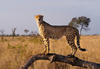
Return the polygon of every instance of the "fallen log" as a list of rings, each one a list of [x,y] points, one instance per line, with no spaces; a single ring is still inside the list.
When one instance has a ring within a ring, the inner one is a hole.
[[[23,65],[18,69],[28,69],[29,66],[37,60],[49,60],[51,64],[53,62],[54,62],[58,61],[56,62],[61,62],[71,64],[73,66],[77,66],[85,68],[96,69],[100,69],[100,64],[96,63],[83,60],[82,60],[77,57],[68,55],[68,56],[59,55],[59,54],[50,53],[47,55],[40,53],[41,54],[36,54],[32,56],[31,57],[31,58]]]

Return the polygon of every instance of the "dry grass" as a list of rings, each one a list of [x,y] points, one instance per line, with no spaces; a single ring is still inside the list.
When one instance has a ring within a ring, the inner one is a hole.
[[[12,38],[13,37],[4,37],[4,41],[3,42],[0,38],[0,69],[18,69],[20,66],[21,65],[32,55],[34,54],[41,53],[43,52],[45,48],[42,40],[40,37],[15,37],[13,41]],[[100,40],[100,36],[99,35],[96,35],[92,36],[81,36],[80,43],[80,44],[82,48],[86,48],[87,50],[87,52],[83,52],[79,50],[77,52],[75,56],[79,57],[79,58],[84,60],[93,62],[98,63],[100,63],[100,58],[99,60],[100,56],[99,54],[100,52],[100,48],[99,44]],[[62,38],[58,40],[56,40],[50,39],[50,53],[55,53],[63,55],[67,55],[71,53],[71,49],[66,40],[65,41],[65,37]],[[62,63],[57,62],[55,63],[50,64],[49,61],[43,60],[34,62],[34,65],[32,65],[28,68],[31,69],[41,69],[39,68],[44,69],[62,69],[66,68],[71,69],[82,69],[84,68],[76,67],[75,65],[75,67],[68,64]]]

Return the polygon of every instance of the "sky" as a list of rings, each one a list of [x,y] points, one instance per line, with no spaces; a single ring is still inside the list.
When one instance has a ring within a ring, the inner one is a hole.
[[[84,17],[90,18],[91,21],[89,25],[90,30],[88,31],[84,31],[83,29],[82,33],[83,35],[87,35],[100,34],[100,26],[99,28],[100,24],[100,0],[0,0],[0,30],[5,30],[4,34],[12,34],[12,30],[13,28],[17,28],[16,30],[16,34],[21,34],[19,35],[25,34],[24,30],[27,29],[29,30],[28,34],[30,34],[32,30],[33,32],[35,31],[39,32],[38,26],[37,25],[35,21],[34,15],[39,15],[37,14],[44,15],[44,21],[45,21],[50,24],[53,25],[68,25],[69,23],[72,19],[72,18],[77,17],[77,18],[81,16],[86,16]]]

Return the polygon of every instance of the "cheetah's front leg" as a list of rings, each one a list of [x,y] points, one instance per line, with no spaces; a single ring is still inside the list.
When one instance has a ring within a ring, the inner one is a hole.
[[[46,48],[44,52],[44,54],[48,54],[50,49],[49,46],[49,38],[44,38],[43,40],[45,45],[45,49]]]

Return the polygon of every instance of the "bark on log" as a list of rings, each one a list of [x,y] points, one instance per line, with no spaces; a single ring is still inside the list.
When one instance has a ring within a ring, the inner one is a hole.
[[[52,63],[53,62],[57,62],[55,61],[59,62],[68,63],[72,65],[73,66],[77,66],[85,68],[96,69],[100,69],[100,64],[96,63],[83,60],[82,60],[77,57],[73,56],[68,56],[70,55],[66,56],[60,55],[59,54],[49,53],[48,55],[42,54],[41,53],[39,54],[33,55],[24,65],[19,68],[20,69],[28,69],[29,66],[37,60],[48,60]]]

